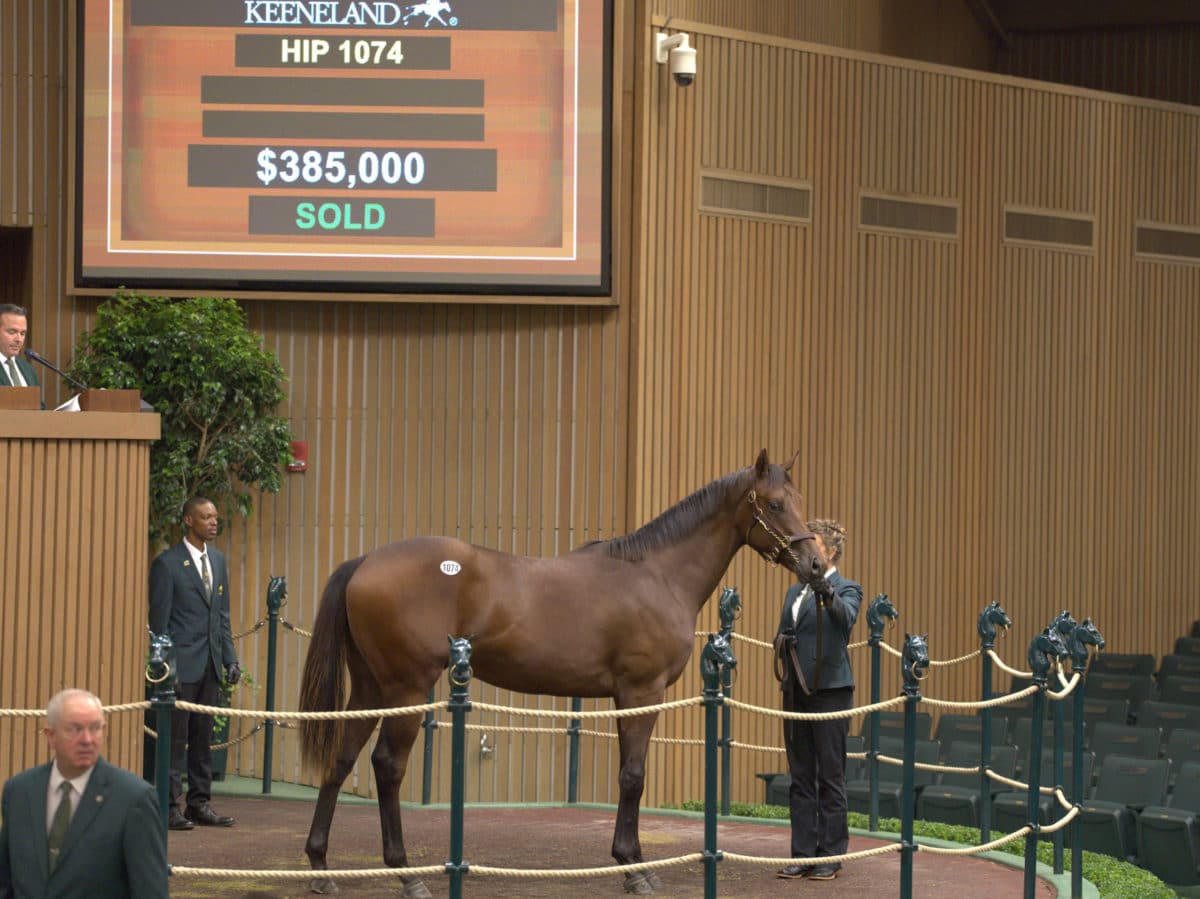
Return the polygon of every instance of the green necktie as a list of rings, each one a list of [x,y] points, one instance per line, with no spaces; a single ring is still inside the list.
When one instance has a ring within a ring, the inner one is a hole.
[[[212,591],[212,582],[206,553],[201,555],[202,571],[202,577],[205,588],[206,594],[211,599]]]
[[[15,357],[11,357],[7,361],[9,372],[8,370],[8,375],[11,385],[15,387],[19,386],[23,386],[23,382],[19,376]]]
[[[72,785],[70,781],[64,780],[60,786],[62,797],[53,818],[48,836],[49,862],[50,871],[54,870],[58,860],[58,856],[66,836],[71,818],[71,799]]]

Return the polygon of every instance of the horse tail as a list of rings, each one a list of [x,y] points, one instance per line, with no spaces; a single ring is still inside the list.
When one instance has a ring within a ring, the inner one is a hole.
[[[333,573],[326,584],[317,613],[303,671],[299,703],[301,712],[340,711],[344,702],[348,643],[350,638],[346,606],[346,590],[348,583],[366,557],[362,556],[342,563]],[[301,719],[299,726],[302,759],[327,775],[332,771],[342,740],[344,721]]]

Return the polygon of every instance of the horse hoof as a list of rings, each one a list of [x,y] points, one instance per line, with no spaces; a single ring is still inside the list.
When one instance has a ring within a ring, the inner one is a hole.
[[[624,892],[639,895],[650,895],[654,893],[654,888],[650,882],[647,873],[648,872],[636,871],[626,875],[624,883]]]
[[[337,893],[339,889],[335,881],[330,878],[315,878],[310,881],[310,891],[317,894],[332,894]]]
[[[648,870],[643,872],[646,883],[655,891],[663,889],[663,885],[657,874],[654,870]]]
[[[432,899],[432,894],[421,880],[414,880],[405,884],[402,894],[406,899]]]

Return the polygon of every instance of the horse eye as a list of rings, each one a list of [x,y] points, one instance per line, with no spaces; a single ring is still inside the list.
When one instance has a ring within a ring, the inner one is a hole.
[[[773,500],[768,503],[768,507],[771,511],[781,513],[784,511],[784,504],[778,500]]]

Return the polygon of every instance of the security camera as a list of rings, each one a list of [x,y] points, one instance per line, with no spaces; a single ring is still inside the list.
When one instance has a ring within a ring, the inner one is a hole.
[[[656,61],[660,64],[669,63],[670,71],[677,85],[684,87],[691,85],[695,78],[697,67],[697,51],[689,46],[688,34],[681,32],[670,36],[660,33],[655,34],[655,51]]]

